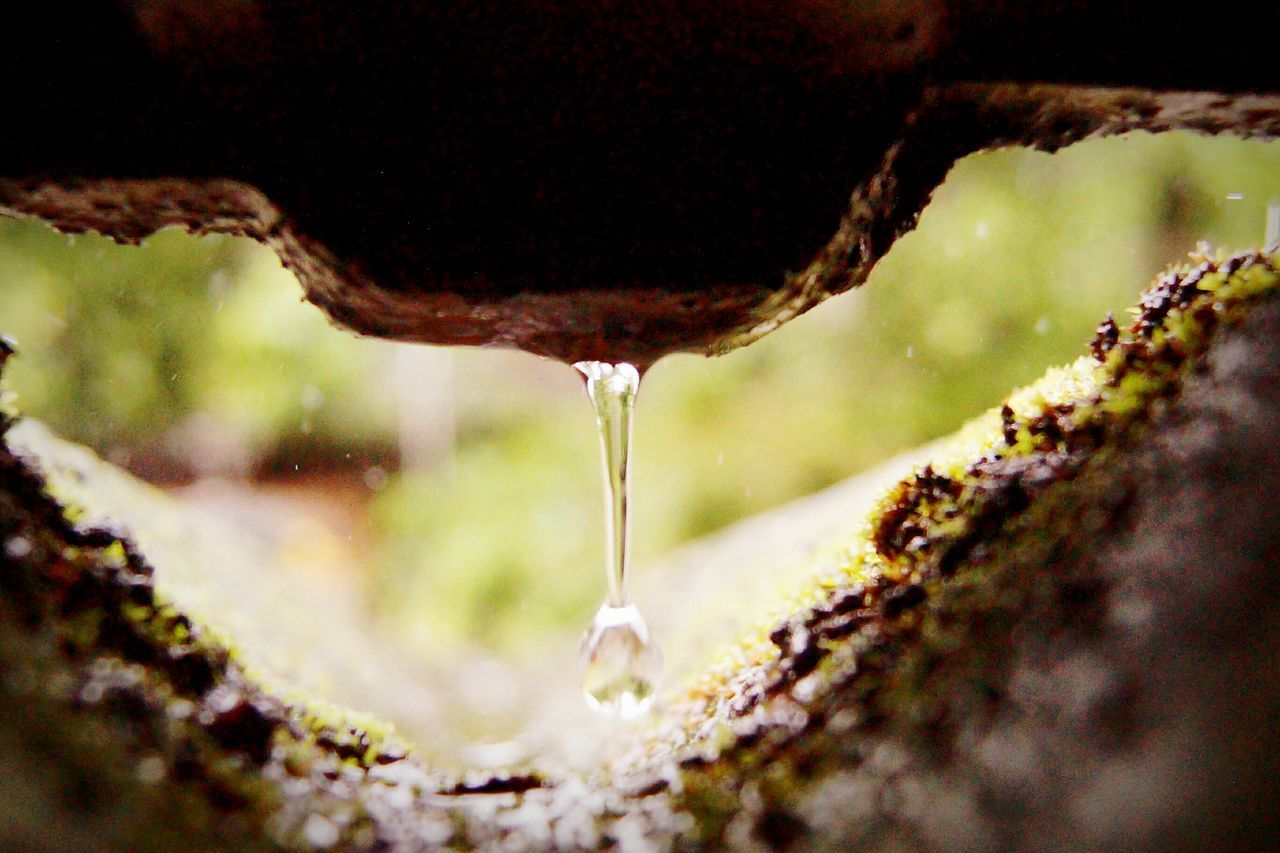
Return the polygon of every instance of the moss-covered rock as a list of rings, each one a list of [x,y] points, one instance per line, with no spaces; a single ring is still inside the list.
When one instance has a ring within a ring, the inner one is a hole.
[[[1088,354],[964,429],[932,462],[888,490],[869,519],[851,521],[847,548],[825,556],[819,583],[797,592],[786,618],[739,643],[665,711],[640,755],[589,776],[436,772],[376,725],[263,683],[225,640],[156,591],[155,571],[125,526],[102,525],[74,507],[76,470],[94,465],[47,442],[36,460],[12,441],[13,413],[0,421],[0,768],[0,841],[72,848],[95,844],[131,848],[186,846],[626,848],[653,846],[1008,848],[1232,843],[1258,847],[1273,839],[1280,796],[1280,687],[1280,573],[1276,573],[1279,474],[1274,449],[1280,427],[1280,283],[1275,254],[1199,257],[1155,280],[1125,329],[1106,319]]]
[[[736,664],[697,683],[684,706],[686,733],[707,752],[683,765],[702,841],[783,845],[1040,848],[1046,843],[1112,847],[1182,840],[1184,831],[1207,843],[1221,831],[1254,845],[1274,832],[1275,781],[1276,689],[1259,690],[1258,672],[1274,671],[1280,602],[1277,597],[1274,441],[1280,421],[1280,308],[1274,255],[1249,253],[1225,258],[1192,257],[1192,264],[1167,271],[1144,293],[1129,328],[1104,319],[1089,355],[1010,397],[1006,404],[963,430],[935,460],[886,492],[876,510],[790,616],[728,657]]]

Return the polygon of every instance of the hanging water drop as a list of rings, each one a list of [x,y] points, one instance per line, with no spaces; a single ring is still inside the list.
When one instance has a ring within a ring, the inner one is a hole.
[[[628,469],[632,413],[640,379],[639,371],[629,363],[581,362],[574,365],[585,376],[587,393],[594,406],[601,447],[604,476],[606,555],[606,597],[581,645],[584,695],[590,707],[624,719],[636,718],[650,707],[662,668],[661,653],[639,611],[628,599],[626,585],[630,538]]]

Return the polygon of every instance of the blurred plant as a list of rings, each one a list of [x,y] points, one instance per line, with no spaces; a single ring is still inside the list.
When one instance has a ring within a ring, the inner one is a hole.
[[[216,235],[196,238],[177,230],[161,232],[137,247],[122,247],[99,235],[62,236],[37,223],[0,219],[0,326],[18,340],[23,356],[14,363],[10,380],[28,412],[37,413],[64,434],[126,464],[139,454],[173,456],[171,444],[185,445],[187,460],[199,473],[243,473],[289,446],[301,454],[386,443],[396,418],[389,396],[367,382],[382,352],[353,338],[334,334],[316,311],[299,308],[296,284],[271,254],[258,246]],[[162,478],[169,472],[141,464],[135,468]]]

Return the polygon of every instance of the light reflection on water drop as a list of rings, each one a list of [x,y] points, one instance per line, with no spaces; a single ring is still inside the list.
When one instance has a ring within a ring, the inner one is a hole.
[[[590,629],[584,637],[581,649],[583,669],[582,690],[589,706],[596,710],[625,720],[637,718],[648,710],[662,672],[663,663],[661,653],[642,617],[633,604],[615,608],[606,602],[597,613]]]
[[[634,366],[626,363],[580,362],[574,366],[586,377],[586,389],[595,409],[603,462],[606,536],[606,599],[584,638],[580,652],[583,670],[582,688],[589,707],[625,720],[637,717],[650,708],[662,668],[662,656],[638,610],[630,603],[626,590],[626,571],[630,545],[629,486],[628,482],[631,417],[641,375]]]

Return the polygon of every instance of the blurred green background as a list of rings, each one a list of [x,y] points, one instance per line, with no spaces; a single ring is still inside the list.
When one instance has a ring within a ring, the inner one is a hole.
[[[69,238],[35,223],[0,220],[0,329],[21,347],[6,378],[22,409],[143,477],[197,498],[201,483],[230,484],[243,499],[317,520],[299,528],[298,545],[309,561],[349,586],[389,633],[424,655],[479,645],[514,656],[536,653],[539,633],[584,627],[603,592],[598,460],[591,415],[574,370],[516,352],[438,350],[360,339],[330,328],[268,251],[240,241],[162,232],[140,248],[120,247],[94,235]],[[876,269],[867,287],[829,302],[745,350],[715,360],[673,356],[648,374],[637,407],[634,467],[638,567],[687,540],[840,480],[896,452],[947,433],[1047,367],[1076,357],[1107,310],[1121,313],[1151,276],[1202,240],[1231,249],[1261,243],[1267,199],[1280,194],[1280,145],[1174,135],[1112,139],[1077,146],[1055,155],[1008,149],[961,162],[913,232]]]

